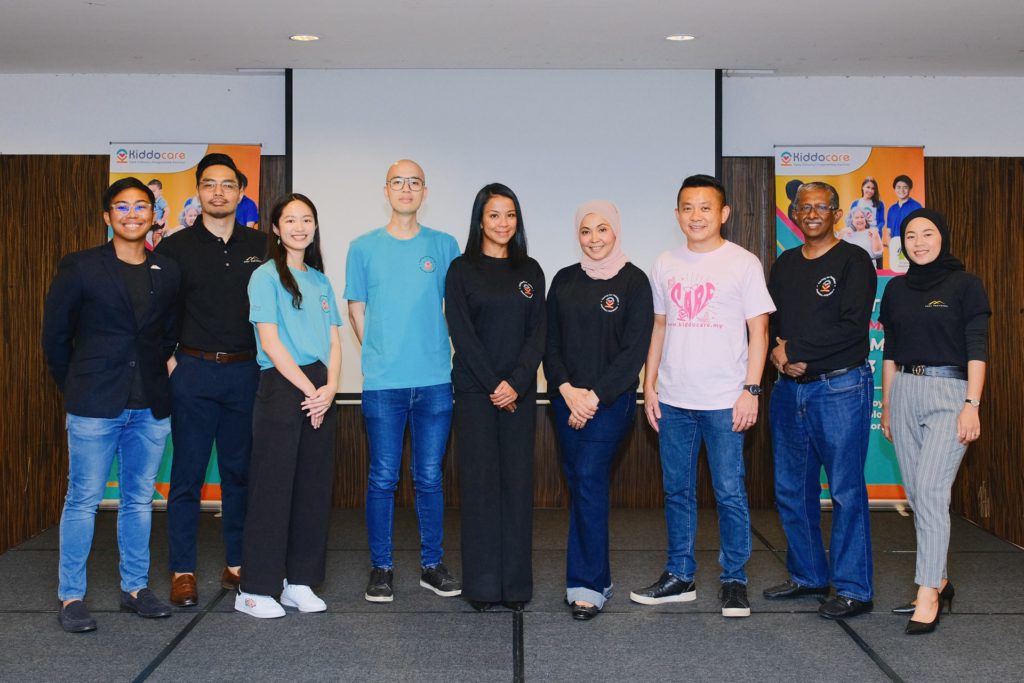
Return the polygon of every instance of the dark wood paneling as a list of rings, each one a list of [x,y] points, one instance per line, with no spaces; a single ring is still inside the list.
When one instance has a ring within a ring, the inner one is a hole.
[[[983,279],[992,306],[988,374],[981,408],[982,438],[970,447],[953,488],[952,508],[996,535],[1024,546],[1024,469],[1020,446],[1024,441],[1024,421],[1020,417],[1021,389],[1024,384],[1024,355],[1021,351],[1021,341],[1024,337],[1024,237],[1020,225],[1024,209],[1024,160],[1015,158],[925,158],[927,204],[948,216],[953,254],[963,259],[967,269]]]
[[[0,214],[5,220],[0,236],[4,258],[0,302],[0,384],[6,395],[0,415],[0,552],[57,523],[66,489],[67,466],[64,415],[60,395],[46,368],[40,342],[44,296],[62,255],[98,244],[106,237],[99,202],[107,183],[108,156],[0,156]]]

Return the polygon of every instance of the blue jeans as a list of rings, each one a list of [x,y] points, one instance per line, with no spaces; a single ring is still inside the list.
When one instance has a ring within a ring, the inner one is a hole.
[[[117,520],[117,535],[120,558],[121,591],[132,592],[147,587],[150,559],[149,546],[154,485],[170,429],[170,419],[154,419],[149,409],[128,409],[116,418],[98,418],[67,415],[69,458],[68,488],[60,523],[59,581],[58,596],[61,601],[83,599],[86,593],[86,566],[93,538],[96,510],[103,496],[114,456],[118,454],[119,508]]]
[[[776,384],[771,397],[770,418],[774,456],[776,502],[788,543],[787,566],[792,580],[799,585],[818,587],[833,584],[838,595],[862,601],[871,600],[873,593],[869,512],[864,470],[868,444],[873,393],[873,375],[866,364],[837,377],[801,384],[783,377]],[[820,521],[820,471],[823,466],[827,477],[833,506],[831,545],[831,574],[821,534]]]
[[[450,429],[453,407],[452,385],[446,383],[430,386],[398,389],[364,390],[362,396],[362,410],[366,424],[370,455],[366,510],[369,543],[372,566],[392,568],[392,532],[394,512],[394,493],[398,486],[405,430],[408,423],[412,442],[411,467],[421,542],[421,563],[423,567],[431,567],[441,563],[442,553],[444,499],[442,485],[442,465]]]
[[[702,438],[707,447],[707,456],[717,507],[720,531],[720,547],[719,562],[723,569],[719,579],[723,582],[748,583],[744,568],[751,552],[750,517],[744,478],[745,472],[743,454],[744,432],[732,432],[732,409],[710,410],[690,410],[659,403],[662,417],[659,421],[659,445],[662,465],[668,540],[668,561],[665,570],[685,581],[693,580],[696,570],[694,551],[697,527],[697,506],[696,487],[698,455]]]
[[[633,425],[636,408],[636,396],[632,391],[622,395],[609,406],[601,406],[593,418],[579,431],[568,426],[570,411],[561,395],[555,395],[551,401],[552,411],[556,425],[563,467],[571,496],[566,571],[566,599],[571,603],[579,600],[589,602],[601,609],[613,590],[609,559],[609,487],[610,471],[622,440]]]

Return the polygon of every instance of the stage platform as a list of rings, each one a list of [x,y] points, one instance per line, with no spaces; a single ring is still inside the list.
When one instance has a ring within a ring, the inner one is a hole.
[[[1024,551],[954,517],[948,571],[957,589],[953,615],[944,615],[936,633],[914,638],[902,635],[907,618],[891,614],[888,609],[912,597],[915,550],[912,518],[893,512],[872,512],[876,592],[874,613],[839,623],[818,618],[816,598],[768,602],[760,590],[785,579],[785,540],[775,511],[753,510],[753,552],[748,568],[753,616],[745,619],[723,619],[718,600],[718,536],[714,510],[700,510],[696,602],[648,608],[629,602],[628,592],[656,580],[664,565],[665,528],[661,510],[613,510],[612,564],[616,595],[593,622],[574,622],[563,602],[566,510],[536,510],[534,540],[535,596],[520,615],[503,609],[477,614],[462,599],[442,599],[418,586],[418,535],[412,510],[397,511],[395,534],[395,602],[381,606],[362,599],[369,564],[362,511],[341,510],[333,512],[326,581],[319,592],[329,605],[327,613],[306,615],[290,611],[285,619],[262,621],[233,612],[233,597],[218,586],[223,559],[218,520],[212,513],[201,515],[198,607],[179,609],[169,619],[147,620],[119,611],[115,513],[100,512],[89,570],[88,604],[100,627],[89,634],[64,634],[56,620],[58,530],[53,528],[0,556],[0,681],[513,681],[794,681],[1007,681],[1024,679]],[[154,514],[151,587],[164,599],[169,588],[165,515]],[[460,569],[458,511],[447,511],[445,561],[457,574]]]

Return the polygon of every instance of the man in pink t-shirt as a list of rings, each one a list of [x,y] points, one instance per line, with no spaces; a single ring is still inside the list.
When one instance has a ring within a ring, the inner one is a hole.
[[[652,271],[655,323],[646,365],[644,390],[646,418],[659,435],[668,533],[668,559],[665,571],[654,584],[629,594],[633,601],[643,604],[692,601],[696,598],[694,544],[697,524],[696,491],[697,458],[702,438],[705,444],[716,497],[721,537],[721,597],[723,617],[744,617],[750,614],[744,567],[751,550],[750,518],[744,480],[743,435],[757,421],[760,384],[768,346],[768,314],[775,310],[759,260],[754,255],[722,237],[721,230],[730,213],[722,183],[712,176],[697,175],[686,178],[677,196],[676,218],[686,238],[686,245],[660,254]]]

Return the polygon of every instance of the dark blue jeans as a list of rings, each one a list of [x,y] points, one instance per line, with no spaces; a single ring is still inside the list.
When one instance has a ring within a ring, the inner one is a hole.
[[[770,417],[774,456],[776,501],[788,544],[787,567],[793,581],[803,586],[835,585],[837,594],[862,601],[873,597],[869,510],[864,472],[870,428],[870,418],[873,395],[873,375],[866,364],[837,377],[800,384],[787,378],[780,378],[771,394]],[[830,551],[831,570],[826,556],[820,528],[820,471],[823,466],[828,480],[833,508]]]
[[[453,407],[452,385],[446,384],[402,389],[364,390],[362,396],[362,410],[366,425],[370,454],[366,512],[371,561],[374,567],[392,568],[392,533],[394,510],[394,493],[398,486],[405,430],[408,423],[412,444],[411,466],[421,541],[421,565],[429,568],[441,562],[442,548],[444,501],[442,485],[442,465],[450,429]]]
[[[571,495],[566,574],[567,599],[570,603],[579,600],[589,602],[602,608],[607,598],[611,597],[612,582],[610,569],[608,532],[610,471],[620,444],[632,426],[636,409],[635,394],[629,392],[622,395],[610,406],[600,407],[594,417],[579,431],[568,426],[570,411],[561,396],[555,396],[551,402],[558,435],[563,467]]]
[[[169,539],[169,567],[172,572],[195,572],[197,558],[197,532],[201,493],[214,442],[217,448],[217,459],[221,481],[222,529],[227,566],[240,566],[242,561],[242,535],[247,503],[247,487],[252,436],[253,406],[259,375],[259,368],[255,360],[222,364],[179,353],[176,368],[169,379],[173,400],[171,427],[174,448],[167,508]]]
[[[719,521],[721,582],[748,583],[744,568],[751,552],[751,539],[749,507],[745,488],[743,450],[744,432],[732,432],[732,409],[708,410],[684,409],[659,402],[662,417],[659,421],[659,446],[662,466],[668,541],[667,571],[685,581],[693,580],[697,566],[694,553],[697,525],[697,503],[696,488],[698,456],[702,438],[705,444]]]

